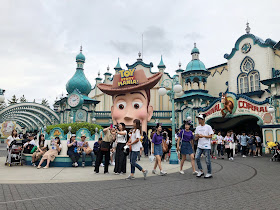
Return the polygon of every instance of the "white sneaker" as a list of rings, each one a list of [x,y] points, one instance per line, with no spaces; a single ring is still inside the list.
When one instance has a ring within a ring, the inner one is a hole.
[[[156,174],[156,170],[152,170],[152,174]]]
[[[185,174],[183,170],[182,170],[178,172],[181,174]]]
[[[199,171],[196,176],[196,177],[200,177],[204,175],[204,172],[200,171]]]
[[[212,174],[207,173],[204,177],[205,178],[212,178]]]
[[[196,171],[195,171],[191,174],[196,175],[199,173]]]
[[[245,158],[247,156],[243,155],[242,157]]]
[[[231,159],[232,158],[229,158],[229,162]]]
[[[168,173],[162,170],[161,172],[160,170],[160,175],[162,176],[167,174]]]
[[[232,156],[231,158],[232,162],[234,159]]]
[[[78,163],[76,162],[74,163],[75,167],[78,167]]]
[[[104,167],[104,164],[102,163],[99,165],[102,167]]]

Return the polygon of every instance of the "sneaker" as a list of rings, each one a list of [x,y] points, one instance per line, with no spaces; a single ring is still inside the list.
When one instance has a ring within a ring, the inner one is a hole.
[[[48,169],[50,167],[46,166],[44,167],[42,168],[44,169]]]
[[[119,173],[117,172],[113,173],[116,175],[119,175]]]
[[[108,175],[110,173],[108,172],[104,172],[105,175]]]
[[[145,179],[146,179],[148,172],[148,170],[146,170],[143,172],[144,178]]]
[[[242,157],[245,158],[247,156],[243,155]]]
[[[32,166],[36,167],[36,164],[34,163],[32,163]]]
[[[82,167],[85,167],[85,162],[82,162]]]
[[[104,164],[102,163],[99,165],[102,167],[104,167]]]
[[[253,156],[254,158],[258,156]]]
[[[163,161],[166,162],[166,160]]]
[[[92,162],[92,167],[96,166],[95,165],[95,162]]]
[[[194,175],[197,175],[198,173],[199,172],[195,171],[191,173]]]
[[[78,167],[78,163],[76,161],[74,164],[75,167]]]
[[[160,175],[163,176],[167,174],[168,173],[162,170],[161,172],[160,170]]]
[[[234,159],[232,156],[231,158],[232,162]]]
[[[204,177],[205,178],[212,178],[212,174],[207,173]]]
[[[232,158],[229,158],[229,162],[231,159]]]
[[[156,170],[154,170],[156,169],[152,170],[152,174],[156,174]]]
[[[199,171],[196,176],[196,177],[200,177],[199,178],[204,175],[204,172],[200,171]]]
[[[216,160],[217,159],[214,155],[214,159]]]
[[[185,174],[183,170],[180,170],[179,173],[181,174]]]
[[[134,180],[135,178],[135,177],[130,175],[125,179],[128,180]]]
[[[38,166],[37,169],[40,169],[41,167],[42,166]]]
[[[95,171],[95,172],[93,173],[98,174],[100,173]]]

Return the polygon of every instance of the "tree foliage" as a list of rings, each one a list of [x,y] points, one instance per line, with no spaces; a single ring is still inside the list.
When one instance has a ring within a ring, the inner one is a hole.
[[[21,104],[22,103],[27,102],[27,101],[24,95],[23,94],[21,98],[20,99]]]
[[[18,102],[18,100],[14,94],[11,99],[12,100],[8,100],[8,104],[11,105],[19,103]]]
[[[68,127],[71,126],[72,130],[71,129],[71,133],[76,133],[80,128],[84,128],[88,129],[91,133],[92,136],[95,132],[95,129],[97,126],[98,130],[103,129],[103,127],[99,125],[85,122],[77,122],[75,123],[69,123],[53,125],[47,126],[47,128],[46,132],[49,133],[52,129],[57,127],[61,128],[64,132],[64,134],[66,134],[70,131],[68,131]]]

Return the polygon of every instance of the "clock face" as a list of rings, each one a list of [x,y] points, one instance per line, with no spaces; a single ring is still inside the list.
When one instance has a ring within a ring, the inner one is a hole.
[[[80,97],[76,94],[72,94],[68,99],[68,103],[71,107],[75,107],[78,106],[78,105],[80,101]]]

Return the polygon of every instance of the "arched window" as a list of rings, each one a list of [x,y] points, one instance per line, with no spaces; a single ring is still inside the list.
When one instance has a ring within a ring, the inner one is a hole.
[[[257,72],[255,75],[255,89],[257,92],[260,88],[259,78],[259,74]]]
[[[250,91],[253,92],[254,90],[254,77],[252,74],[250,77]]]
[[[240,79],[240,91],[239,91],[242,95],[243,91],[243,86],[244,80],[242,76]]]
[[[246,76],[244,76],[244,93],[245,93],[249,92],[248,83],[248,77]]]
[[[247,74],[243,73],[241,73],[238,77],[238,83],[239,93],[245,93],[249,92],[248,81],[248,79]]]
[[[251,57],[246,56],[243,60],[240,67],[242,72],[249,72],[253,70],[254,70],[255,64],[253,60],[254,59],[249,58]]]

